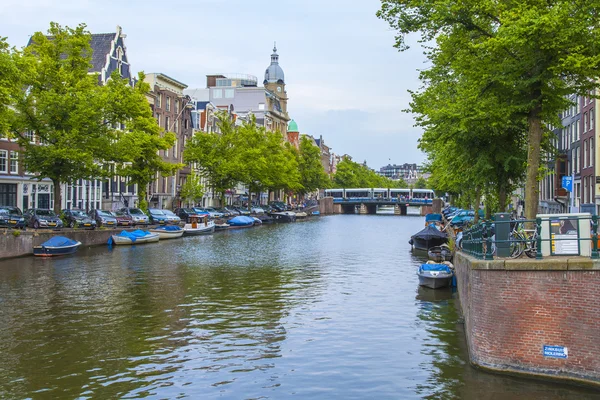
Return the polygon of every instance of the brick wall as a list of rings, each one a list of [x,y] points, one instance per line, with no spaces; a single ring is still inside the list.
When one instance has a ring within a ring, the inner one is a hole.
[[[538,375],[590,382],[600,385],[600,263],[582,258],[545,261],[530,260],[480,261],[460,253],[455,258],[459,295],[465,321],[465,328],[471,361],[478,366],[501,371]],[[543,345],[564,346],[568,348],[568,359],[543,357]]]

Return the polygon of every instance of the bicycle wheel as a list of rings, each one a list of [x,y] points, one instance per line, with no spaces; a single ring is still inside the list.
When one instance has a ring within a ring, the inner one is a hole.
[[[519,258],[523,253],[525,249],[525,243],[526,239],[518,232],[512,231],[509,237],[510,243],[509,241],[510,251],[510,258]]]
[[[527,257],[532,258],[536,258],[537,254],[537,235],[534,234],[533,236],[528,239],[527,238],[526,247],[524,251]]]

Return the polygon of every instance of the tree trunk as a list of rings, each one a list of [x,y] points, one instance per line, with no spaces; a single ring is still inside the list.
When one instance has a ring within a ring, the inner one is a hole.
[[[538,179],[539,173],[541,151],[540,150],[542,138],[542,122],[540,116],[541,106],[536,106],[530,113],[528,117],[528,125],[529,129],[528,136],[528,155],[526,175],[525,194],[525,213],[526,219],[535,219],[537,214],[539,185]]]
[[[506,210],[506,203],[507,197],[506,186],[502,183],[499,188],[498,195],[499,208],[499,212],[505,212]]]
[[[138,184],[138,206],[142,211],[146,212],[148,208],[147,197],[147,188],[148,184]]]
[[[481,189],[478,185],[475,190],[475,200],[474,211],[475,209],[474,222],[475,224],[479,222],[479,207],[481,200]]]
[[[53,184],[53,188],[54,206],[53,208],[55,213],[60,216],[61,210],[62,201],[61,190],[61,184],[60,180],[56,179],[52,179]]]

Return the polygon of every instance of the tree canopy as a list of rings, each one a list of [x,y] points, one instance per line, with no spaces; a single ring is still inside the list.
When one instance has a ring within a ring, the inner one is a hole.
[[[383,176],[379,175],[363,164],[356,163],[348,158],[344,158],[341,162],[337,164],[337,169],[333,179],[333,186],[341,188],[403,188],[407,187],[405,182],[402,180],[395,181]]]
[[[600,63],[598,43],[600,36],[600,0],[577,2],[563,0],[507,2],[488,0],[471,0],[449,3],[445,0],[383,0],[378,16],[388,22],[398,33],[395,46],[401,51],[408,49],[406,35],[418,32],[427,49],[426,54],[434,67],[444,67],[469,84],[471,92],[479,95],[478,99],[493,95],[497,100],[497,111],[513,116],[518,114],[524,117],[527,129],[526,142],[527,157],[525,190],[526,198],[525,212],[527,218],[534,218],[537,212],[538,196],[538,183],[541,161],[541,148],[548,135],[547,124],[559,126],[558,114],[569,105],[568,94],[587,95],[590,90],[597,88]],[[471,105],[478,109],[478,101]]]

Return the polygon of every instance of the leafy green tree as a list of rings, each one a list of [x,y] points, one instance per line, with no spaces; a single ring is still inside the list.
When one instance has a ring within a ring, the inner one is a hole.
[[[185,203],[191,203],[195,205],[201,201],[204,195],[205,191],[204,187],[201,182],[201,177],[192,172],[187,178],[180,190],[180,195]]]
[[[52,23],[48,32],[52,39],[39,32],[34,34],[29,45],[18,60],[22,72],[21,89],[13,94],[11,124],[11,132],[23,149],[22,159],[27,170],[37,174],[38,179],[51,178],[54,188],[54,209],[59,213],[61,204],[61,184],[81,178],[85,179],[106,175],[101,164],[97,162],[110,147],[114,133],[110,125],[105,123],[106,88],[99,86],[97,76],[88,73],[92,54],[90,43],[91,36],[85,29],[85,24],[73,29]],[[32,144],[25,132],[33,132],[43,145]]]
[[[11,124],[12,114],[11,106],[13,105],[15,95],[21,91],[21,84],[23,77],[20,67],[19,62],[21,54],[15,50],[9,48],[6,38],[0,38],[0,137],[5,137],[9,136]]]
[[[519,109],[526,119],[527,129],[527,165],[525,191],[526,195],[525,213],[528,219],[534,218],[537,212],[538,196],[538,181],[541,162],[541,147],[549,133],[545,128],[546,124],[559,125],[558,114],[570,104],[567,95],[574,93],[584,95],[599,86],[600,62],[598,43],[600,39],[600,19],[596,17],[600,8],[600,1],[572,2],[563,0],[507,2],[488,0],[471,0],[449,3],[445,0],[382,0],[382,6],[377,15],[398,31],[396,46],[401,51],[407,49],[406,34],[420,32],[422,41],[428,43],[435,40],[435,46],[428,48],[427,55],[434,65],[447,65],[453,72],[467,80],[474,90],[483,95],[492,93],[502,99],[501,103]]]
[[[199,175],[207,179],[208,183],[213,189],[214,193],[219,193],[221,201],[223,201],[226,190],[233,187],[244,178],[240,173],[243,167],[242,161],[240,157],[239,148],[238,132],[233,123],[225,112],[217,114],[220,133],[213,132],[209,133],[198,132],[194,136],[186,145],[184,152],[184,161],[190,163],[196,163]]]
[[[305,136],[300,139],[298,158],[298,165],[300,176],[300,182],[301,186],[300,193],[304,195],[319,189],[328,187],[330,183],[328,176],[323,168],[321,161],[321,153],[319,148],[314,144],[312,140]]]
[[[414,188],[419,189],[424,189],[428,188],[428,183],[426,179],[422,177],[419,177],[415,183],[414,186]]]

